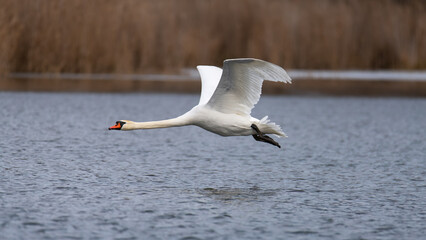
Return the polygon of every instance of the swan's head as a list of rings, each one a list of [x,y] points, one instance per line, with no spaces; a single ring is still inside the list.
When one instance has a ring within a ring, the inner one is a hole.
[[[117,121],[115,125],[108,128],[110,130],[128,130],[128,129],[133,122],[128,120],[119,120],[121,121]]]

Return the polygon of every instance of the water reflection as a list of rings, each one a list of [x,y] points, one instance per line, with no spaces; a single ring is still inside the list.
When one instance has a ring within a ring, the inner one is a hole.
[[[234,201],[254,201],[259,199],[263,197],[274,196],[278,190],[265,190],[255,186],[248,188],[231,188],[227,187],[217,188],[208,188],[198,189],[197,192],[207,197],[217,200],[225,202]]]

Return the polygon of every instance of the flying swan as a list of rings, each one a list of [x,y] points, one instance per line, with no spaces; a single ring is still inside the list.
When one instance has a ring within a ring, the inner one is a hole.
[[[201,77],[202,85],[200,100],[198,104],[189,111],[178,117],[161,121],[135,122],[127,120],[123,120],[117,121],[115,125],[109,128],[109,130],[128,130],[162,128],[175,127],[190,125],[196,125],[206,130],[222,136],[245,136],[252,135],[255,140],[271,144],[280,148],[279,144],[266,134],[273,134],[278,136],[287,137],[279,126],[269,121],[267,116],[263,117],[261,120],[251,117],[251,111],[255,104],[259,101],[263,80],[268,80],[278,82],[291,83],[291,79],[283,68],[271,63],[261,60],[249,58],[242,58],[240,59],[229,59],[224,61],[223,70],[218,67],[201,65],[197,67]]]

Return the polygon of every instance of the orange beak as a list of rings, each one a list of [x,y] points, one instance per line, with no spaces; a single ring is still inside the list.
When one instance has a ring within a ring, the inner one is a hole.
[[[111,130],[119,130],[123,127],[122,126],[120,122],[117,122],[116,125],[112,126],[107,129]]]

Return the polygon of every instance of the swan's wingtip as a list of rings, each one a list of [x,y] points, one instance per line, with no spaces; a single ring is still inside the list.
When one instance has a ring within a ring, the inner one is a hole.
[[[227,62],[232,62],[237,61],[241,63],[249,63],[255,61],[260,61],[264,62],[264,61],[259,59],[253,58],[233,58],[231,59],[226,59],[223,61],[224,63]]]

